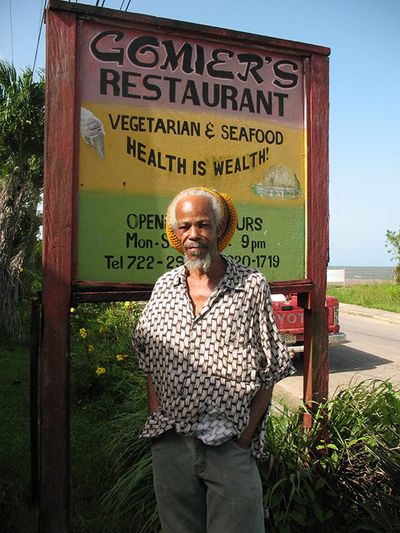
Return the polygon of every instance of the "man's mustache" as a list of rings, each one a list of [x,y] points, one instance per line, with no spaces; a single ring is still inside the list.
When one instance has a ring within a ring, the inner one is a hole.
[[[196,248],[207,248],[207,245],[204,244],[194,243],[192,244],[191,244],[186,247],[187,249]]]

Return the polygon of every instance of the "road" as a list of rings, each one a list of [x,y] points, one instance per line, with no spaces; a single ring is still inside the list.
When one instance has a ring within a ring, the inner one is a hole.
[[[330,367],[329,380],[329,394],[331,397],[339,387],[346,387],[350,382],[354,383],[368,379],[388,379],[400,386],[400,325],[368,317],[359,316],[342,313],[340,317],[341,330],[346,333],[347,343],[329,349],[329,363]],[[295,408],[302,397],[303,379],[303,363],[301,355],[296,355],[295,363],[297,374],[288,378],[277,384],[274,394],[276,400],[282,399]]]

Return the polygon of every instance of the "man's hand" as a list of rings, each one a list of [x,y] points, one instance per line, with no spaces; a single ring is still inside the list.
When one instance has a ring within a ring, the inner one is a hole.
[[[250,409],[250,418],[248,426],[244,430],[238,439],[237,444],[242,448],[249,448],[251,444],[252,438],[257,428],[267,409],[271,399],[273,390],[273,386],[269,389],[265,390],[259,390],[251,402]]]
[[[251,445],[251,438],[244,437],[242,432],[242,434],[238,440],[237,441],[237,445],[241,448],[245,449],[249,449]]]

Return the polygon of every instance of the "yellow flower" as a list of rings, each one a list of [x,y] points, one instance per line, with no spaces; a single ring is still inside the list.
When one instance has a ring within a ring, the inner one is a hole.
[[[79,332],[81,337],[83,338],[81,339],[86,339],[88,335],[87,330],[84,328],[80,328]]]
[[[106,368],[102,367],[97,367],[96,370],[96,375],[99,376],[106,373]]]
[[[103,333],[107,332],[107,330],[104,326],[100,326],[99,331],[99,333]]]
[[[75,308],[73,307],[71,307],[70,310],[71,313],[74,313],[75,312]]]
[[[131,302],[129,301],[125,301],[124,304],[125,307],[128,308],[131,306]]]
[[[94,352],[95,349],[93,345],[91,343],[88,347],[88,351],[91,353]]]
[[[117,355],[116,356],[116,360],[118,361],[122,361],[126,359],[127,359],[128,355],[125,355],[119,354]]]

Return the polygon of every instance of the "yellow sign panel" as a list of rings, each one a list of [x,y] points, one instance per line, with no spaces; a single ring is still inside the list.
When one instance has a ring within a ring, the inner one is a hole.
[[[79,176],[78,261],[78,281],[153,283],[161,273],[182,263],[183,259],[168,246],[164,230],[164,213],[169,202],[180,190],[194,186],[207,186],[229,194],[237,207],[239,215],[237,232],[225,253],[238,261],[261,270],[272,282],[305,278],[305,246],[306,136],[304,124],[304,87],[301,60],[262,50],[252,50],[226,43],[200,42],[195,39],[131,30],[115,30],[90,22],[84,22],[81,37],[81,104]]]

